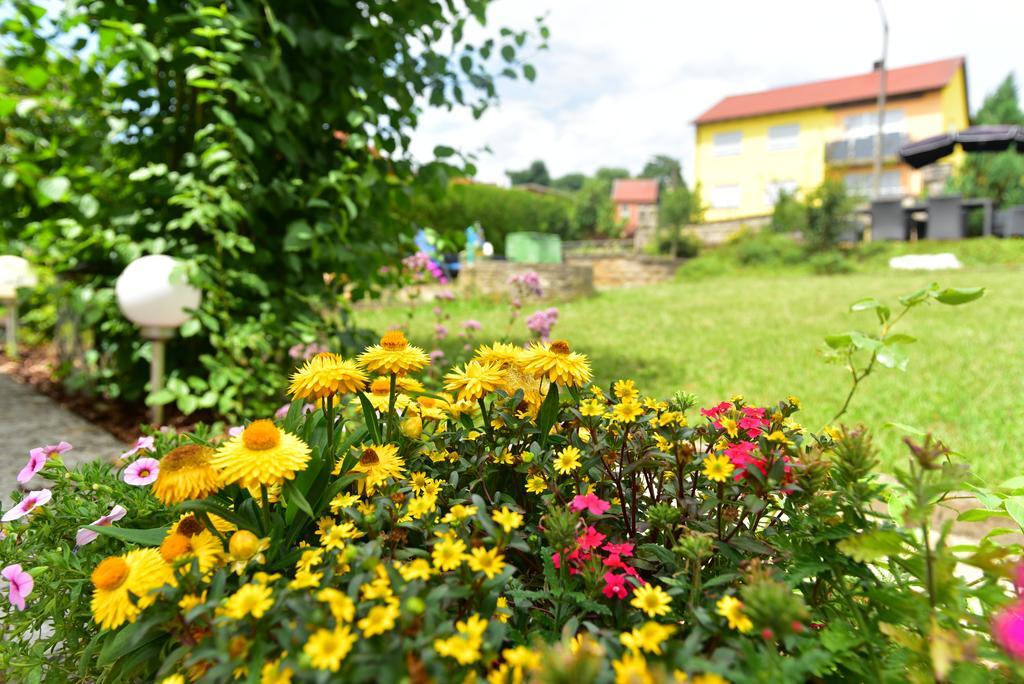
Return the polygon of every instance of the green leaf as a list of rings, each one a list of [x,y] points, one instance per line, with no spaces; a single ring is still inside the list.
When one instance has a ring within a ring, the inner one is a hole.
[[[70,189],[71,185],[69,179],[63,176],[53,176],[40,179],[36,187],[38,196],[40,200],[46,200],[45,204],[62,201]]]
[[[986,288],[980,287],[972,287],[970,288],[946,288],[934,294],[934,298],[941,303],[949,305],[962,305],[978,299],[983,296]]]
[[[160,546],[166,536],[170,526],[146,529],[137,529],[121,528],[110,526],[86,525],[85,529],[126,542],[143,546],[154,547]]]
[[[380,444],[381,440],[380,427],[376,418],[376,411],[364,393],[360,392],[358,394],[362,409],[364,420],[367,430],[374,444]]]
[[[1004,502],[1004,504],[1006,511],[1021,528],[1024,529],[1024,497],[1018,496],[1007,498]]]
[[[897,344],[891,345],[887,344],[877,351],[876,356],[877,361],[883,366],[900,370],[905,371],[909,362],[909,357],[906,351],[902,345]]]
[[[1015,489],[1024,488],[1024,476],[1015,476],[1004,481],[998,485],[998,488],[1003,489]]]
[[[449,157],[455,154],[455,150],[451,146],[439,145],[434,147],[434,156],[438,158],[444,158]]]
[[[924,430],[910,425],[897,422],[887,422],[882,426],[885,428],[895,429],[905,433],[923,437],[926,433]]]
[[[847,348],[852,344],[852,340],[849,334],[838,334],[836,335],[830,335],[825,337],[824,339],[827,345],[833,349],[843,349]]]
[[[1009,517],[1005,511],[999,510],[980,508],[976,508],[963,511],[958,515],[957,520],[961,522],[978,522],[993,517]]]
[[[288,508],[294,507],[293,505],[308,515],[310,519],[314,519],[315,515],[308,501],[292,479],[286,483],[282,489],[282,495]]]
[[[22,81],[32,90],[38,90],[48,82],[49,78],[48,72],[41,65],[35,64],[24,69],[20,69],[18,73]]]
[[[535,67],[530,64],[523,64],[523,75],[528,81],[533,82],[536,78],[537,73]]]
[[[557,418],[559,411],[559,405],[558,388],[557,384],[551,383],[549,387],[547,395],[538,412],[537,421],[538,428],[540,432],[540,441],[542,445],[545,442],[548,435]]]
[[[837,547],[839,551],[859,562],[868,563],[890,556],[897,555],[904,551],[904,544],[899,534],[891,530],[875,530],[871,532],[852,536],[838,543]]]

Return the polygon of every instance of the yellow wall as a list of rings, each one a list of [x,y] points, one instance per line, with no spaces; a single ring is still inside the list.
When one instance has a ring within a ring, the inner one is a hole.
[[[864,112],[877,112],[877,106],[873,101],[856,105],[828,108],[818,108],[698,125],[696,136],[695,176],[702,189],[702,199],[707,207],[705,221],[731,220],[770,214],[773,208],[766,199],[766,185],[772,182],[795,180],[801,190],[808,190],[820,184],[827,174],[841,179],[846,174],[871,172],[871,165],[825,168],[825,143],[844,138],[844,117]],[[887,111],[903,109],[905,131],[911,141],[967,127],[968,115],[964,74],[961,68],[944,88],[914,96],[894,98],[887,103]],[[801,125],[798,146],[789,150],[768,150],[768,127],[793,123]],[[713,143],[714,135],[735,131],[742,132],[741,154],[733,156],[715,156]],[[733,209],[714,209],[711,201],[715,187],[737,185],[740,189],[740,207]],[[921,172],[891,161],[884,170],[900,169],[902,191],[908,195],[918,195],[922,188]],[[959,151],[939,163],[957,165],[964,156]]]

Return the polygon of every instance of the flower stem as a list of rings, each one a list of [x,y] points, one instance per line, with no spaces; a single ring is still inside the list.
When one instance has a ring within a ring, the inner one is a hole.
[[[265,535],[269,534],[270,527],[269,510],[269,499],[267,485],[260,483],[261,509],[262,533]]]
[[[396,388],[397,386],[397,373],[390,373],[390,380],[388,409],[388,413],[386,419],[386,442],[392,441],[396,423],[397,425],[397,417],[395,413],[395,407],[397,396]]]

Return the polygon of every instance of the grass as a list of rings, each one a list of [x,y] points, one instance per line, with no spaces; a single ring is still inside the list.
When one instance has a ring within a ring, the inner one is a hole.
[[[935,281],[951,287],[982,286],[988,289],[983,299],[962,307],[932,305],[912,311],[897,328],[919,339],[910,349],[911,363],[905,372],[881,368],[864,382],[843,421],[866,424],[874,430],[884,464],[902,461],[907,450],[899,443],[903,434],[884,425],[891,420],[931,431],[966,458],[979,476],[991,480],[1019,474],[1024,429],[1024,271],[1018,267],[993,265],[935,274],[880,271],[837,276],[817,276],[804,273],[760,273],[688,280],[685,275],[676,282],[641,288],[618,290],[559,304],[561,314],[554,333],[591,357],[597,381],[605,385],[619,378],[632,377],[647,394],[666,397],[681,389],[696,393],[704,406],[739,393],[754,402],[773,402],[792,394],[803,400],[803,424],[818,430],[839,408],[848,389],[848,376],[841,366],[826,364],[820,355],[824,335],[853,329],[872,330],[875,323],[872,313],[849,313],[848,304],[867,295],[888,301]],[[478,339],[502,338],[506,329],[506,305],[477,299],[449,303],[453,326],[471,317],[484,323]],[[360,312],[360,323],[379,328],[404,321],[405,312],[396,308]],[[427,305],[412,320],[412,338],[429,346],[434,322]],[[526,330],[520,320],[515,331]]]

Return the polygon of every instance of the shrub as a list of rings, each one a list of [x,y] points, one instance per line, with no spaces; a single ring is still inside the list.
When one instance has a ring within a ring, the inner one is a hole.
[[[837,251],[833,251],[814,254],[807,261],[808,265],[814,273],[821,275],[830,275],[847,274],[852,272],[856,269],[850,259],[842,253]]]
[[[67,473],[58,459],[37,462],[54,481],[52,498],[10,524],[0,542],[0,558],[26,607],[7,613],[0,664],[14,679],[131,681],[248,680],[441,681],[682,681],[807,681],[985,680],[1017,674],[1019,602],[1008,585],[1019,555],[987,538],[974,547],[949,545],[949,525],[932,530],[935,502],[966,483],[967,469],[932,439],[909,441],[907,468],[896,470],[897,485],[885,486],[873,475],[877,454],[865,430],[832,425],[817,433],[799,424],[800,401],[791,397],[763,407],[736,397],[696,410],[695,398],[682,392],[665,401],[645,396],[626,378],[603,388],[590,383],[588,360],[561,340],[524,350],[500,343],[477,349],[475,359],[445,375],[444,393],[424,391],[414,378],[428,360],[393,331],[353,362],[324,353],[299,370],[290,390],[296,402],[278,423],[260,419],[228,435],[161,435],[115,465],[99,464]],[[982,292],[934,288],[906,296],[896,317],[878,300],[861,300],[853,308],[877,314],[881,331],[831,336],[827,342],[854,370],[853,387],[909,340],[890,329],[910,309],[927,303],[966,304]],[[117,504],[131,505],[133,518],[94,528],[100,539],[71,553],[74,530]],[[986,514],[1012,519],[1017,481],[986,491]],[[33,634],[56,615],[53,633],[33,642]],[[979,568],[970,581],[955,571],[959,563]],[[869,367],[858,369],[861,352],[870,354]],[[37,587],[26,596],[26,571]],[[876,512],[888,500],[892,517]]]
[[[782,233],[803,233],[807,228],[807,216],[806,207],[801,203],[796,194],[781,190],[778,195],[775,202],[770,226],[773,232]]]
[[[673,236],[662,231],[659,231],[657,242],[654,245],[656,253],[665,255],[672,254],[673,246],[675,247],[676,252],[675,256],[679,258],[692,259],[698,256],[702,246],[700,240],[693,233],[683,232],[679,235],[678,240],[674,245],[674,241]]]
[[[753,231],[745,230],[733,238],[730,246],[739,264],[749,266],[793,265],[801,263],[805,257],[804,249],[791,238],[787,236],[774,234],[766,231]]]

